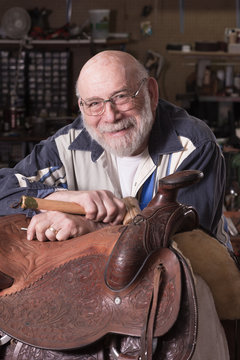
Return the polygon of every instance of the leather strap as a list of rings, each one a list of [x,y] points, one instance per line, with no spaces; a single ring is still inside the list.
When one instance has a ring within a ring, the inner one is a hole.
[[[162,265],[160,263],[154,270],[154,283],[152,297],[149,308],[148,315],[146,321],[145,328],[143,331],[141,338],[141,360],[152,360],[153,333],[155,317],[157,309],[158,301],[159,290],[162,282],[164,269]]]

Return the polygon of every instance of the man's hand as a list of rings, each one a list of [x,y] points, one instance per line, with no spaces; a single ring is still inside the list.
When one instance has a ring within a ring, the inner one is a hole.
[[[55,211],[47,211],[36,215],[32,218],[28,227],[27,234],[27,239],[30,240],[36,239],[40,241],[48,241],[46,240],[55,241],[61,241],[65,240],[85,234],[96,230],[106,225],[99,222],[95,222],[88,220],[83,216],[79,215],[73,215]]]
[[[112,192],[105,190],[98,190],[96,191],[61,191],[55,192],[46,197],[45,199],[58,200],[72,202],[74,202],[80,205],[85,209],[86,215],[86,219],[92,220],[97,222],[110,223],[114,225],[122,223],[123,220],[126,213],[126,208],[124,202],[120,199],[114,196]]]
[[[124,202],[116,197],[109,191],[103,190],[99,191],[61,191],[50,194],[46,199],[53,200],[58,200],[79,203],[85,210],[86,216],[68,214],[56,211],[44,211],[36,215],[32,218],[28,227],[27,234],[28,240],[36,239],[40,241],[44,241],[48,240],[53,241],[57,240],[62,241],[94,231],[108,224],[116,225],[122,223],[124,217],[126,213],[126,208]]]

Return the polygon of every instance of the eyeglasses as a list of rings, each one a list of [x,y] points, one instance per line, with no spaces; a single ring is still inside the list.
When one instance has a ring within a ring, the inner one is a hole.
[[[120,110],[124,112],[129,110],[134,106],[134,102],[133,101],[138,95],[143,85],[147,79],[148,78],[144,78],[141,82],[139,87],[137,91],[132,95],[128,95],[130,94],[126,92],[120,92],[112,96],[108,99],[104,100],[105,99],[98,99],[90,101],[86,101],[82,99],[81,100],[79,104],[83,109],[84,113],[91,116],[98,116],[103,114],[105,110],[105,105],[108,101],[109,102]]]

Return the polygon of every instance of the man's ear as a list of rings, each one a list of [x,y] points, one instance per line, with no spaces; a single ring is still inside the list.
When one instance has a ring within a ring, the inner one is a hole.
[[[158,84],[155,78],[151,77],[148,80],[148,88],[151,101],[151,105],[152,111],[156,112],[155,111],[157,107],[159,96],[159,89]]]
[[[78,105],[80,112],[81,110],[81,105],[80,107],[81,99],[79,96],[78,101]]]

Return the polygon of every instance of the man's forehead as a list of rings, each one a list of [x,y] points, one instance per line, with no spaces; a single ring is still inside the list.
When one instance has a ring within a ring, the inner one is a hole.
[[[126,72],[126,69],[122,68],[117,68],[111,64],[109,67],[99,69],[99,67],[92,67],[87,70],[79,79],[79,92],[82,97],[96,96],[101,97],[108,95],[110,95],[115,92],[132,86],[132,82],[134,81],[135,77],[131,75],[131,73]]]
[[[83,69],[80,75],[80,81],[93,81],[100,82],[110,78],[113,80],[116,78],[122,78],[123,82],[128,77],[127,75],[129,72],[127,68],[122,64],[114,62],[110,62],[106,61],[107,62],[99,61],[94,61],[89,64],[84,68]]]
[[[95,78],[93,81],[90,81],[86,84],[80,88],[80,95],[83,99],[90,98],[107,98],[113,95],[118,92],[123,91],[128,89],[128,86],[126,82],[122,80],[123,81],[116,81],[103,79],[99,81],[98,82]]]

